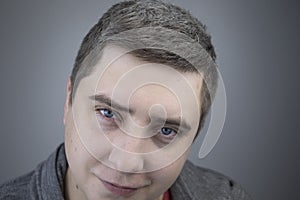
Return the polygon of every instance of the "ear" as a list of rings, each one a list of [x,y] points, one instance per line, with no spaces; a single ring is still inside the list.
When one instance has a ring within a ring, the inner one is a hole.
[[[68,111],[70,106],[70,102],[71,88],[71,81],[70,76],[67,81],[66,94],[66,98],[64,108],[64,115],[63,120],[64,124],[65,124]]]

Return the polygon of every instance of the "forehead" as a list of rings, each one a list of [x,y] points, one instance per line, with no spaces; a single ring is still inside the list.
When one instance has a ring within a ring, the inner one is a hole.
[[[128,53],[126,49],[111,45],[107,45],[103,50],[101,57],[94,68],[93,72],[87,77],[90,81],[90,84],[96,86],[100,85],[104,88],[112,88],[115,86],[110,83],[116,83],[120,84],[121,80],[126,80],[128,84],[134,84],[129,81],[132,80],[147,80],[148,83],[153,82],[160,83],[163,85],[167,83],[169,87],[170,86],[177,87],[183,85],[190,85],[195,91],[199,93],[201,89],[202,85],[202,74],[198,74],[194,72],[180,72],[169,66],[157,63],[152,63],[147,61],[143,61],[140,59]],[[142,81],[140,82],[146,83],[146,81]],[[137,84],[137,81],[133,82]]]
[[[171,66],[143,61],[127,53],[126,50],[115,46],[106,46],[103,50],[101,58],[96,65],[93,72],[88,76],[82,79],[80,85],[83,90],[77,92],[89,93],[91,95],[101,93],[121,102],[128,102],[150,106],[156,103],[160,103],[168,107],[177,106],[180,104],[188,104],[193,105],[194,100],[200,106],[200,92],[202,85],[202,79],[201,75],[194,73],[183,73],[176,70]]]

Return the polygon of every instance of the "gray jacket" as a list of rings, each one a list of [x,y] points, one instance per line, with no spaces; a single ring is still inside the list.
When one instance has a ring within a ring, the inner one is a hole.
[[[65,154],[64,144],[61,144],[54,153],[51,154],[48,159],[39,164],[36,169],[27,174],[7,182],[0,186],[0,199],[6,199],[13,200],[18,199],[27,200],[31,199],[40,200],[64,200],[64,179],[68,165]],[[173,185],[170,188],[172,200],[246,200],[250,199],[249,195],[236,183],[227,177],[214,171],[194,166],[191,162],[187,161],[180,175]]]

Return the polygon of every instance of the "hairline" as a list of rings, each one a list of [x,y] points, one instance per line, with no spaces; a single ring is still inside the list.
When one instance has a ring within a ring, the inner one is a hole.
[[[71,93],[69,101],[70,105],[72,105],[73,100],[77,91],[77,89],[82,79],[87,77],[91,75],[95,72],[97,62],[98,63],[102,58],[103,60],[103,53],[106,48],[112,44],[107,43],[105,44],[99,44],[100,48],[99,49],[98,54],[97,54],[91,58],[87,55],[84,62],[82,62],[79,66],[79,70],[71,83]],[[171,64],[166,64],[162,62],[154,62],[156,61],[150,62],[155,59],[153,57],[149,60],[142,60],[144,59],[138,57],[133,51],[129,51],[124,54],[128,54],[133,56],[137,59],[144,62],[149,63],[163,64],[174,69],[179,72],[183,74],[195,74],[199,75],[202,73],[197,70],[192,70],[194,71],[188,70],[184,70],[184,69]],[[199,91],[200,93],[200,101],[201,103],[204,97],[202,93],[204,88],[203,88],[205,83],[204,76],[201,80],[202,85]],[[82,67],[85,61],[94,63],[93,64],[85,67]],[[122,47],[119,45],[114,45],[114,46],[118,47]],[[202,102],[200,106],[201,108],[202,106]],[[90,60],[88,61],[86,60],[88,59]]]

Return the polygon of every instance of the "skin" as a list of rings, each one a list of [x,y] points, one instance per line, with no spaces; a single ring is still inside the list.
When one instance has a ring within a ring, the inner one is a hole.
[[[169,67],[158,64],[144,62],[129,54],[124,55],[124,50],[117,47],[110,46],[105,48],[102,57],[91,74],[81,80],[71,105],[69,99],[71,89],[70,80],[68,80],[66,100],[64,109],[65,141],[66,154],[69,166],[67,170],[65,190],[65,198],[75,200],[80,199],[97,200],[126,199],[147,200],[162,199],[164,193],[174,182],[178,176],[187,158],[190,149],[190,145],[196,135],[199,119],[200,92],[202,85],[202,79],[200,75],[189,73],[180,73]],[[159,121],[162,116],[166,119],[183,119],[189,125],[189,129]],[[109,106],[103,101],[103,97],[109,98],[127,108],[130,112],[118,110],[113,105]],[[117,185],[117,193],[109,190],[106,185]],[[118,194],[120,187],[133,188],[124,193]],[[161,85],[148,82],[158,77],[156,82],[162,80]],[[143,85],[136,80],[147,80]],[[94,95],[102,97],[95,101]]]

